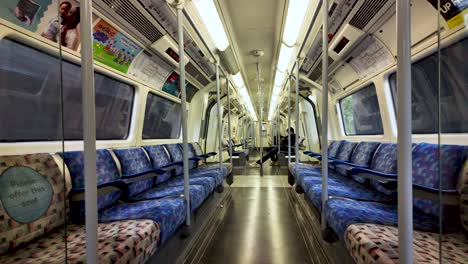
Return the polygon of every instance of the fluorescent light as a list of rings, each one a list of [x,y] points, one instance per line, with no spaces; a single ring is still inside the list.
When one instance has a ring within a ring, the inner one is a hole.
[[[300,31],[302,25],[308,8],[309,0],[289,0],[288,8],[285,26],[283,33],[283,41],[289,46],[293,46],[296,44]]]
[[[280,71],[284,72],[286,71],[293,56],[293,52],[294,52],[293,48],[289,47],[284,44],[281,45],[281,46],[279,58],[277,67]]]
[[[206,27],[218,50],[223,51],[229,46],[229,42],[221,20],[220,18],[213,0],[195,0],[194,3]]]
[[[286,73],[283,73],[278,70],[277,69],[275,76],[274,82],[275,86],[281,86],[284,80],[285,74]]]
[[[281,91],[281,86],[275,86],[273,89],[273,95],[275,96],[279,96],[279,95]]]
[[[239,89],[245,86],[241,73],[240,72],[233,76],[233,78],[234,82]]]

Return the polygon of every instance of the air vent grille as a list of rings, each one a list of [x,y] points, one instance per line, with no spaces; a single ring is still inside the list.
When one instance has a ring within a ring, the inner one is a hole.
[[[316,67],[315,67],[309,76],[309,79],[315,81],[319,79],[322,73],[322,62],[321,57],[319,63]],[[328,57],[328,65],[330,66],[334,61],[331,57]]]
[[[102,0],[108,7],[120,16],[140,33],[145,37],[152,43],[156,42],[159,39],[164,35],[142,14],[140,10],[131,3],[131,1],[125,0]]]
[[[381,9],[388,1],[389,0],[366,0],[361,6],[349,23],[359,29],[364,30],[364,29],[367,25]]]
[[[204,86],[207,86],[210,82],[193,64],[189,62],[186,66],[185,68],[187,73],[197,80],[198,82]]]

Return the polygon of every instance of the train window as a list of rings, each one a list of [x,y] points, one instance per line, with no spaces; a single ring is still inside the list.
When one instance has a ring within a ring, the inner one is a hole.
[[[0,88],[0,122],[4,128],[0,130],[0,141],[5,142],[59,140],[63,138],[67,140],[82,140],[82,114],[81,107],[82,101],[81,78],[80,66],[62,60],[62,87],[60,83],[60,64],[57,58],[9,39],[1,39],[0,44],[0,77],[2,84]],[[128,137],[130,125],[134,87],[95,72],[96,110],[96,137],[101,140],[124,139]],[[63,126],[64,137],[62,137],[62,104],[63,108],[64,128]],[[62,96],[61,89],[63,89],[63,104],[61,100]]]
[[[441,50],[440,81],[440,105],[441,129],[440,133],[468,133],[468,92],[466,88],[468,87],[468,68],[464,66],[467,55],[468,37],[462,40]],[[412,64],[412,119],[413,133],[417,134],[438,133],[438,73],[438,57],[436,53],[428,57]],[[397,79],[396,72],[389,77],[390,85],[395,108],[396,110],[397,93],[396,95],[397,83]]]
[[[169,100],[149,92],[147,99],[143,131],[143,139],[177,139],[180,137],[182,113],[180,104]]]
[[[343,123],[346,135],[372,135],[383,134],[383,129],[379,106],[374,84],[365,87],[354,93],[344,98],[339,101]]]

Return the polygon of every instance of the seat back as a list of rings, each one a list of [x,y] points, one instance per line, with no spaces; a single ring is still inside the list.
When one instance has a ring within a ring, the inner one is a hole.
[[[370,162],[373,155],[380,144],[379,142],[360,142],[356,147],[352,154],[350,161],[350,163],[362,165],[368,166]],[[354,180],[355,180],[361,183],[363,183],[367,180],[365,178],[357,176],[352,176]],[[343,171],[343,167],[337,167],[336,169],[340,174],[345,175],[347,174],[347,171]]]
[[[96,170],[97,184],[99,185],[115,181],[120,179],[120,173],[112,155],[107,149],[101,149],[96,151],[96,158],[97,172]],[[81,151],[71,151],[69,152],[65,152],[61,154],[69,170],[72,184],[72,189],[83,189],[85,177],[84,172],[84,153]],[[98,196],[98,209],[102,209],[115,203],[121,198],[121,191],[114,191],[104,194]],[[70,219],[74,222],[83,224],[85,215],[84,212],[84,201],[75,201],[71,203],[71,212]]]
[[[153,168],[157,168],[160,167],[165,166],[171,163],[170,157],[169,156],[166,150],[163,145],[152,145],[150,146],[145,146],[143,147],[146,151],[147,152],[151,162]],[[172,175],[171,172],[167,172],[166,174],[160,175],[156,178],[156,180],[155,184],[158,184],[166,181],[171,178]]]
[[[393,143],[382,143],[378,148],[372,158],[370,169],[376,171],[388,174],[397,174],[397,144]],[[396,190],[386,189],[382,184],[377,181],[371,180],[370,183],[372,187],[378,191],[383,193],[387,195],[396,196]]]
[[[196,154],[193,149],[193,148],[189,142],[188,147],[188,158],[192,158],[196,156]],[[198,163],[195,161],[189,161],[189,169],[193,169],[197,167]],[[183,151],[183,146],[182,144],[178,144],[180,149]]]
[[[340,148],[342,141],[331,141],[329,142],[328,151],[328,156],[334,158],[336,157]]]
[[[441,145],[425,143],[419,143],[413,148],[412,155],[412,174],[413,184],[417,184],[426,187],[444,190],[457,190],[457,184],[461,169],[466,159],[467,151],[467,146],[453,145]],[[438,202],[425,199],[418,197],[414,197],[414,208],[423,212],[431,215],[436,218],[439,218],[439,210],[440,206]],[[457,225],[459,222],[459,216],[458,208],[451,206],[446,206],[443,208],[444,216],[444,220],[448,223],[443,225]],[[441,185],[439,185],[439,170],[440,168]],[[439,157],[439,146],[441,153]]]
[[[178,144],[167,144],[165,145],[164,145],[168,152],[169,152],[172,162],[178,162],[183,161],[183,153]],[[176,175],[180,175],[183,174],[183,167],[180,167],[174,170]]]
[[[32,154],[28,155],[0,156],[0,250],[0,254],[4,253],[45,234],[51,230],[61,226],[65,223],[66,211],[66,199],[70,186],[70,182],[65,179],[53,157],[49,154]]]
[[[112,150],[118,159],[120,163],[121,167],[121,171],[123,175],[134,174],[144,172],[152,169],[151,163],[148,157],[143,148],[138,147],[136,148],[114,149]],[[133,196],[152,188],[154,181],[155,180],[151,178],[147,178],[130,184],[129,189],[129,195]]]
[[[336,156],[336,159],[344,161],[349,161],[354,150],[358,144],[357,142],[342,141],[341,146],[340,146]]]

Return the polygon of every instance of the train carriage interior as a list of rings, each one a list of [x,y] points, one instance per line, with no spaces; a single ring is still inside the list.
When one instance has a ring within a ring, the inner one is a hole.
[[[1,0],[0,5],[0,264],[65,263],[141,264],[145,263],[236,264],[269,264],[334,263],[338,264],[445,263],[468,264],[468,0]]]

